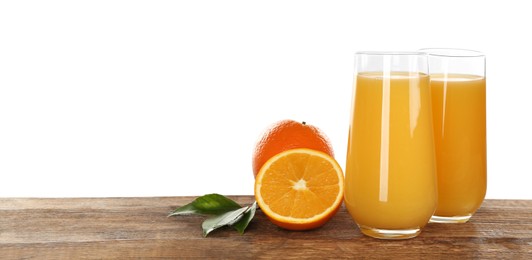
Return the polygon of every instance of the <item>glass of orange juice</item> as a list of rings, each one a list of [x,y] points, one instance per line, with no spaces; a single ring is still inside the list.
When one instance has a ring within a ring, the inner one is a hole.
[[[420,52],[358,52],[356,56],[356,67],[346,163],[345,204],[348,211],[363,233],[369,236],[384,239],[402,239],[416,237],[429,221],[435,210],[437,203],[437,192],[435,154],[432,123],[431,102],[429,83],[427,55]]]
[[[438,186],[438,206],[430,222],[449,223],[460,223],[467,222],[480,206],[485,198],[487,179],[486,142],[486,96],[485,57],[481,52],[459,49],[426,49],[420,50],[428,54],[432,100],[433,121],[436,150]]]

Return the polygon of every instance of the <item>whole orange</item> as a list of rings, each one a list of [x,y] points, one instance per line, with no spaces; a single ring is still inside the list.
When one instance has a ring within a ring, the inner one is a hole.
[[[261,168],[266,161],[275,155],[290,149],[301,148],[307,148],[323,152],[334,158],[334,153],[328,137],[318,128],[314,126],[305,123],[287,119],[279,121],[267,128],[255,146],[252,159],[253,174],[256,177]]]

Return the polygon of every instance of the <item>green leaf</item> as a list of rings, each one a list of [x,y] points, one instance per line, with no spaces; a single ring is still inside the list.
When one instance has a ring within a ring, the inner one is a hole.
[[[248,211],[249,207],[244,207],[238,209],[221,214],[207,219],[202,223],[203,235],[205,237],[214,230],[227,225],[232,225],[237,222],[243,217],[245,212]]]
[[[251,206],[247,207],[248,209],[244,212],[243,216],[232,226],[241,234],[243,234],[248,225],[253,218],[255,214],[256,210],[257,204],[255,201]]]
[[[197,198],[192,202],[188,204],[178,208],[168,215],[171,216],[195,214],[206,215],[217,215],[221,214],[241,208],[241,206],[232,200],[222,195],[218,194],[208,194]]]
[[[230,199],[220,194],[208,194],[197,198],[190,203],[178,208],[168,215],[170,216],[187,215],[195,214],[204,215],[212,215],[202,223],[203,235],[205,237],[211,232],[219,228],[226,226],[232,226],[242,235],[253,218],[255,214],[257,206],[256,202],[246,207],[242,207],[237,203]]]

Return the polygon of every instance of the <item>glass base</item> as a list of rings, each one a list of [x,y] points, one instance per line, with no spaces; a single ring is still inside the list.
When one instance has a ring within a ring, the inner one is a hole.
[[[413,238],[420,234],[421,230],[421,228],[408,229],[402,229],[398,230],[392,229],[381,229],[375,228],[359,225],[359,227],[362,233],[368,236],[380,239],[406,239]]]
[[[472,214],[467,214],[469,215],[461,216],[435,216],[437,215],[432,216],[429,222],[432,223],[465,223],[471,218]]]

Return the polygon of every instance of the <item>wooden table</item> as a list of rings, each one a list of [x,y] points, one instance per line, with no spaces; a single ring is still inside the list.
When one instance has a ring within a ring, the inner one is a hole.
[[[329,222],[323,227],[313,231],[297,232],[283,230],[270,223],[262,212],[258,211],[255,218],[250,224],[245,234],[241,235],[229,228],[215,231],[206,238],[202,237],[201,224],[203,217],[196,216],[166,217],[172,209],[192,201],[194,197],[148,197],[144,198],[0,198],[0,259],[20,259],[33,258],[38,259],[131,258],[219,258],[223,259],[254,258],[303,259],[310,258],[389,258],[400,259],[409,258],[438,259],[490,258],[497,259],[532,259],[532,200],[486,200],[481,208],[467,224],[428,224],[422,233],[415,239],[394,241],[373,239],[362,235],[344,208]],[[235,200],[241,204],[251,203],[253,198],[249,196],[234,196]]]

